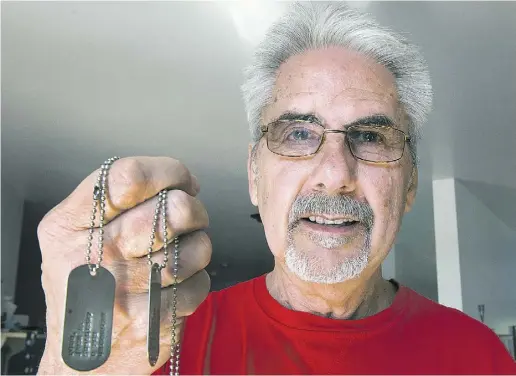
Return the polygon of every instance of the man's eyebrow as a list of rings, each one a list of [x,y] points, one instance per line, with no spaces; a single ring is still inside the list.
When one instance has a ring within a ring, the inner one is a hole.
[[[318,124],[323,125],[323,122],[313,113],[302,113],[290,111],[287,111],[274,120],[274,122],[281,121],[301,121],[312,122]]]
[[[348,124],[345,124],[344,127],[354,126],[361,125],[368,125],[387,126],[394,127],[395,123],[389,116],[381,114],[372,115],[360,118]],[[275,121],[303,121],[312,122],[324,126],[324,122],[314,113],[303,113],[288,111],[278,117]]]
[[[352,126],[363,125],[367,125],[388,126],[393,127],[395,126],[395,122],[389,117],[385,115],[380,114],[376,114],[376,115],[367,116],[367,117],[360,118],[350,123],[345,125],[347,127]]]

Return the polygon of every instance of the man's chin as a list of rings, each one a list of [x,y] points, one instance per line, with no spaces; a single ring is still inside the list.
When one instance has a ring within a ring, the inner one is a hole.
[[[303,246],[311,247],[315,247],[332,250],[342,249],[345,252],[353,251],[353,249],[359,249],[365,245],[367,235],[363,228],[349,233],[344,233],[325,231],[317,231],[302,225],[296,227],[292,234],[292,240],[303,248]]]
[[[286,264],[289,270],[303,281],[315,283],[332,284],[340,283],[357,278],[368,265],[369,257],[369,252],[364,249],[353,252],[353,254],[345,255],[338,251],[333,250],[324,255],[315,250],[309,252],[303,251],[299,251],[294,248],[291,248],[286,251],[285,258]]]
[[[342,251],[352,251],[357,248],[358,239],[339,236],[327,236],[321,237],[316,234],[308,234],[308,238],[311,244],[309,245],[312,247],[322,248],[328,250],[337,250],[342,249]]]

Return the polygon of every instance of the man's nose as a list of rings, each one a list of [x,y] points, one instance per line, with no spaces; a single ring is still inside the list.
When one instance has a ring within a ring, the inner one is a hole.
[[[345,133],[332,133],[325,134],[325,138],[318,153],[319,163],[312,177],[315,189],[322,190],[329,194],[348,194],[356,189],[356,158],[352,155],[345,138]]]

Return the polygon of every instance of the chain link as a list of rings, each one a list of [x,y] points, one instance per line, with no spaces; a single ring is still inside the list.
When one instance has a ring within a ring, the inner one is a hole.
[[[155,242],[157,230],[160,211],[161,211],[162,223],[163,240],[164,246],[163,245],[164,258],[163,262],[159,266],[160,271],[165,268],[168,262],[168,257],[169,253],[168,248],[167,216],[166,217],[167,203],[167,190],[163,190],[159,192],[158,199],[153,219],[152,228],[152,233],[151,231],[149,246],[147,250],[147,255],[148,263],[151,267],[153,265],[152,258],[153,247]]]
[[[179,256],[179,239],[176,237],[174,240],[174,262],[173,275],[174,279],[173,288],[172,316],[171,343],[170,366],[170,376],[179,376],[180,347],[179,333],[177,333],[178,325],[177,314],[176,316],[177,308],[177,292],[178,278]]]
[[[94,185],[92,212],[90,219],[90,223],[86,254],[86,261],[89,267],[91,276],[96,275],[97,270],[100,268],[103,257],[103,240],[105,220],[105,211],[107,192],[107,183],[106,183],[109,170],[111,166],[116,160],[121,158],[116,156],[109,159],[103,163],[100,169],[95,186]],[[97,211],[99,211],[99,224],[98,247],[98,256],[96,264],[91,264],[91,253],[93,242],[93,235],[95,227],[95,222]]]
[[[180,351],[179,336],[177,332],[178,327],[177,312],[177,293],[178,277],[179,255],[179,240],[176,236],[174,239],[174,257],[173,276],[174,280],[172,288],[173,290],[172,315],[171,343],[170,364],[170,376],[179,376],[179,367]],[[168,254],[169,256],[168,245],[167,218],[167,190],[163,190],[159,192],[158,199],[154,214],[147,256],[149,266],[153,266],[152,257],[153,247],[155,242],[160,212],[161,211],[163,238],[163,248],[164,258],[163,262],[159,265],[160,271],[165,268],[168,262]]]

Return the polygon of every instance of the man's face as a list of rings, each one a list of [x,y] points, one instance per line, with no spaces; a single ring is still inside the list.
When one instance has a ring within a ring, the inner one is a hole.
[[[373,164],[356,159],[349,150],[343,133],[327,133],[323,144],[317,153],[308,157],[290,158],[273,153],[267,148],[265,137],[258,144],[254,168],[250,152],[249,179],[251,199],[259,208],[268,243],[277,261],[304,280],[322,283],[336,283],[355,278],[367,268],[374,270],[385,258],[395,239],[404,211],[409,210],[415,197],[416,176],[407,148],[401,160],[386,164]],[[376,116],[389,118],[399,130],[407,131],[404,113],[399,105],[393,76],[387,69],[362,55],[342,48],[330,48],[310,51],[290,58],[280,67],[271,103],[263,113],[263,124],[267,124],[286,114],[296,114],[315,117],[327,129],[345,129],[347,125],[367,117]]]

